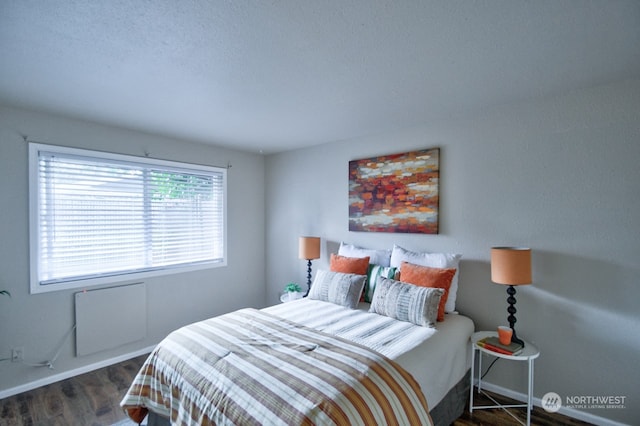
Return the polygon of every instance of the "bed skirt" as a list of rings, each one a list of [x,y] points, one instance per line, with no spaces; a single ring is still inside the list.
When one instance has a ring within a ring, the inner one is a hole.
[[[445,396],[438,405],[429,411],[435,426],[447,426],[451,424],[462,415],[469,397],[470,385],[470,374],[468,370],[462,378]]]

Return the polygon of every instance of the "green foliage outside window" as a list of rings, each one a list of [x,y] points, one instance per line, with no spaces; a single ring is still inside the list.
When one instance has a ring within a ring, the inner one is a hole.
[[[213,183],[210,177],[191,175],[186,175],[155,171],[151,171],[151,177],[153,184],[153,194],[154,198],[182,199],[195,198],[199,198],[203,200],[207,200],[211,199],[211,187]]]

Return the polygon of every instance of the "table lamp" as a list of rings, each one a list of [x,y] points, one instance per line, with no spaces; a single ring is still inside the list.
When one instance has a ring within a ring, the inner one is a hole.
[[[515,297],[516,291],[514,286],[531,284],[532,280],[531,265],[531,249],[518,247],[491,247],[491,281],[497,284],[508,285],[507,290],[508,297],[507,301],[509,305],[507,310],[509,314],[508,319],[510,327],[513,331],[512,342],[517,342],[524,346],[524,342],[517,337],[514,326],[517,321],[515,315],[517,311],[515,307],[516,301]]]
[[[299,258],[307,260],[307,283],[308,289],[304,296],[306,297],[309,293],[311,284],[311,270],[312,260],[320,258],[320,237],[315,237],[304,236],[299,238]]]

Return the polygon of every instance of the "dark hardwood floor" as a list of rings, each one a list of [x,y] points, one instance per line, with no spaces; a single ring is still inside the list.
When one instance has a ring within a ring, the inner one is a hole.
[[[146,355],[91,372],[0,400],[0,426],[109,426],[127,418],[119,404],[130,384],[146,358]]]
[[[468,402],[461,417],[452,424],[456,426],[487,425],[496,426],[504,426],[519,425],[508,413],[501,409],[474,410],[473,414],[468,412]],[[572,426],[584,426],[592,424],[555,413],[551,414],[539,407],[534,407],[531,417],[531,425],[542,426],[557,426],[561,425]],[[491,400],[482,394],[476,392],[474,399],[474,406],[479,405],[495,405]],[[494,393],[489,393],[499,404],[521,404],[523,403]],[[526,422],[526,409],[511,409],[510,412],[523,422]]]
[[[126,417],[119,404],[133,378],[146,358],[142,356],[127,361],[4,399],[0,401],[0,426],[109,426],[125,420]],[[487,425],[504,426],[517,424],[513,418],[501,409],[477,410],[471,415],[466,408],[462,416],[455,422],[453,426]],[[548,413],[536,406],[532,414],[531,425],[568,425],[573,426],[590,424],[561,415]],[[519,419],[526,420],[526,414],[524,409],[511,410]],[[514,403],[511,399],[492,394],[500,403]],[[492,404],[480,394],[477,400],[479,404]]]

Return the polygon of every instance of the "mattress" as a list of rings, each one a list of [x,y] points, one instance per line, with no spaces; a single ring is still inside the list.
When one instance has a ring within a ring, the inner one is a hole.
[[[467,373],[470,363],[469,339],[474,330],[474,324],[469,318],[458,314],[446,314],[444,321],[438,322],[435,328],[427,328],[368,312],[369,304],[362,303],[354,310],[328,302],[305,298],[265,308],[262,310],[289,320],[327,333],[336,335],[370,348],[398,362],[419,383],[430,409],[438,405],[444,397]]]

